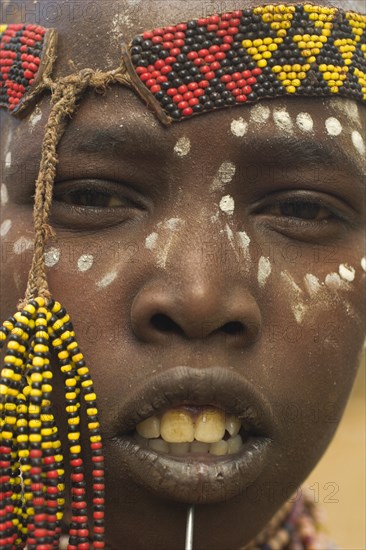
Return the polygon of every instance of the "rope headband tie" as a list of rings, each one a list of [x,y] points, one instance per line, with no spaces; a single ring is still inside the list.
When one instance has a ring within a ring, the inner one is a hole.
[[[322,97],[340,96],[366,102],[366,16],[334,8],[307,4],[278,4],[235,11],[152,30],[136,36],[128,47],[122,45],[121,66],[107,72],[84,69],[75,74],[53,80],[52,73],[56,57],[57,31],[34,25],[0,25],[0,105],[15,115],[25,114],[47,89],[51,91],[51,110],[45,129],[35,193],[34,220],[35,233],[34,252],[25,298],[19,305],[19,311],[0,326],[0,347],[6,346],[4,364],[0,374],[0,547],[5,550],[25,548],[50,550],[58,548],[65,502],[64,454],[53,412],[52,370],[59,369],[65,381],[65,408],[68,425],[68,455],[71,471],[71,517],[69,550],[94,548],[104,548],[104,457],[94,386],[83,355],[77,343],[70,317],[60,303],[52,299],[48,288],[44,258],[45,245],[52,232],[48,222],[57,163],[57,146],[83,92],[89,87],[102,90],[115,83],[127,86],[142,98],[164,125],[218,109],[252,103],[262,99],[287,96]],[[90,451],[93,464],[92,478],[93,532],[89,532],[89,520],[81,438],[81,403],[86,407]],[[57,358],[51,368],[51,347]]]

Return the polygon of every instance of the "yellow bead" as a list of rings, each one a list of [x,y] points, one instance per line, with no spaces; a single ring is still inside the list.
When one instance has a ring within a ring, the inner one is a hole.
[[[250,48],[252,45],[252,41],[250,40],[243,40],[242,42],[242,46],[245,48]]]
[[[278,73],[282,71],[282,67],[280,65],[276,65],[272,67],[272,70],[274,73]]]
[[[91,394],[86,394],[84,397],[85,400],[87,401],[91,401],[96,400],[96,394],[94,393],[89,393]]]
[[[87,415],[90,416],[96,416],[98,413],[98,409],[96,408],[87,408]]]
[[[81,384],[81,386],[85,388],[88,387],[92,386],[93,384],[92,380],[85,380],[87,381],[83,381]]]
[[[68,392],[65,394],[65,398],[68,400],[72,400],[76,399],[76,393],[74,392]]]
[[[290,85],[286,87],[286,91],[289,93],[295,93],[296,91],[296,87],[292,85]]]
[[[73,379],[68,379],[65,381],[65,385],[68,387],[72,387],[76,386],[76,381],[73,377]]]
[[[91,443],[100,442],[101,440],[101,436],[92,436],[90,437],[90,441]]]
[[[74,433],[69,433],[68,435],[68,439],[71,441],[76,441],[80,439],[80,433],[78,432]]]
[[[41,388],[42,390],[42,392],[47,393],[51,393],[53,388],[52,389],[52,385],[48,384],[43,384]]]
[[[89,371],[87,367],[86,366],[82,366],[84,367],[81,367],[77,369],[77,374],[80,376],[84,376],[82,375],[88,374]]]
[[[43,297],[36,297],[35,300],[37,304],[41,307],[44,307],[45,303],[45,301]]]
[[[37,434],[30,434],[29,436],[29,440],[32,444],[33,443],[41,442],[42,438],[41,435]]]
[[[38,357],[33,357],[32,361],[32,365],[36,367],[43,367],[45,363],[44,358],[40,357],[36,356]]]

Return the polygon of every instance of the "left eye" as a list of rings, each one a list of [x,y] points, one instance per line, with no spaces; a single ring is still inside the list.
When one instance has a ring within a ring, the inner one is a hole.
[[[328,219],[333,216],[329,209],[318,203],[314,202],[302,201],[287,200],[285,201],[281,201],[265,208],[262,212],[268,215],[283,217],[296,218],[304,220],[309,220],[320,221]]]

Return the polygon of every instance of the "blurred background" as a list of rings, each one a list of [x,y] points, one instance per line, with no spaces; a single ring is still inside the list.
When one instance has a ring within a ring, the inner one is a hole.
[[[333,440],[322,459],[306,481],[304,485],[317,500],[325,513],[325,523],[331,539],[335,541],[342,550],[366,550],[366,451],[366,421],[365,396],[366,392],[365,379],[366,358],[364,353],[362,357],[361,364],[344,416]]]

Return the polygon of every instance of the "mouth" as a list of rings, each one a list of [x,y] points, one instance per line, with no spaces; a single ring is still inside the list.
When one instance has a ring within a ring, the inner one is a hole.
[[[270,406],[252,385],[241,376],[227,369],[217,367],[198,369],[186,367],[175,367],[146,381],[144,385],[136,389],[123,406],[118,417],[118,431],[111,441],[135,482],[162,498],[190,504],[221,502],[238,496],[257,480],[266,465],[274,431],[272,410]]]

